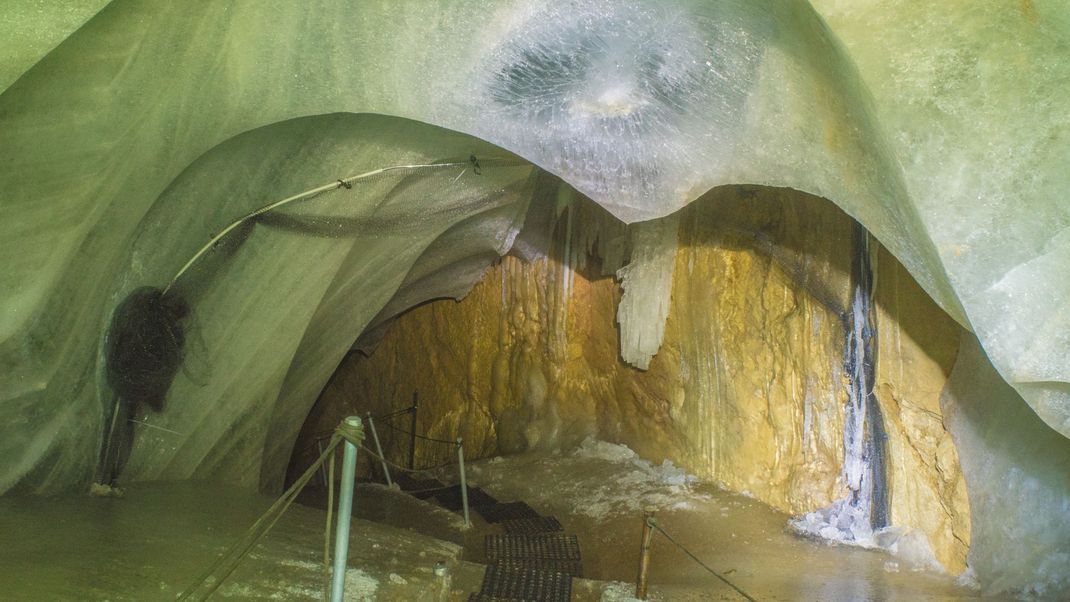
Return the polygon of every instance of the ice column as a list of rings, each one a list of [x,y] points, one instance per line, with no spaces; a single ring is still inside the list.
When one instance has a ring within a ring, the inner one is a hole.
[[[856,224],[854,235],[854,250],[852,262],[852,300],[847,319],[848,325],[845,346],[844,366],[848,379],[848,400],[844,414],[844,464],[842,476],[849,491],[847,496],[829,506],[792,521],[792,526],[803,532],[834,540],[873,546],[878,545],[873,533],[888,526],[889,521],[886,479],[885,431],[878,401],[874,392],[877,330],[873,314],[872,300],[875,282],[871,262],[870,236],[863,226]]]

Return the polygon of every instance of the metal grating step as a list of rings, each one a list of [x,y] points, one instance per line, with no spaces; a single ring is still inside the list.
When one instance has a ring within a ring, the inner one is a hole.
[[[500,503],[490,507],[480,508],[479,511],[486,521],[490,523],[499,523],[505,520],[510,520],[528,518],[535,518],[540,516],[537,512],[526,503],[521,501],[513,502]]]
[[[515,534],[492,534],[485,537],[486,557],[492,561],[499,559],[526,559],[581,560],[577,537],[573,535],[560,533],[523,535]]]
[[[563,527],[555,517],[549,516],[539,516],[530,518],[510,519],[501,521],[501,524],[509,534],[533,534],[563,532]]]
[[[576,578],[582,578],[582,564],[580,560],[563,560],[539,558],[511,559],[494,559],[493,563],[509,568],[518,569],[535,569],[547,572],[555,572],[569,575]]]
[[[494,598],[516,599],[543,602],[568,602],[571,597],[571,576],[567,574],[552,572],[516,565],[491,564],[486,568],[480,594]]]
[[[479,593],[473,593],[467,598],[468,602],[530,602],[530,601],[514,598],[506,598],[495,596],[489,596]]]

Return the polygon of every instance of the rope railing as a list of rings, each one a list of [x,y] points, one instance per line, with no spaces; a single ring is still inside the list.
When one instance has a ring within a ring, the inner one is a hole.
[[[464,526],[471,527],[467,482],[464,459],[463,439],[459,437],[453,442],[421,436],[421,438],[435,442],[445,443],[455,447],[457,455],[457,461],[464,519]],[[417,469],[413,466],[406,468],[386,459],[381,447],[374,420],[369,412],[368,422],[377,450],[373,451],[362,447],[370,455],[380,460],[388,486],[392,485],[389,469],[390,466],[408,473],[423,472],[453,464],[453,462],[448,462],[436,467]],[[414,462],[414,448],[417,435],[413,432],[397,428],[387,422],[388,426],[404,433],[409,434],[411,438],[410,463]],[[427,491],[446,489],[446,487],[410,492],[415,493]],[[415,418],[416,403],[412,409]],[[415,427],[415,420],[412,421]]]
[[[649,509],[644,519],[644,529],[636,597],[642,600],[646,600],[647,586],[647,571],[649,564],[650,534],[655,530],[659,532],[674,545],[705,570],[730,587],[749,602],[757,602],[756,599],[705,563],[661,527],[654,518],[652,509]]]
[[[234,571],[255,545],[274,527],[325,461],[330,460],[332,474],[334,451],[343,440],[359,447],[363,439],[363,432],[343,422],[335,431],[328,446],[305,471],[254,523],[226,552],[214,561],[196,581],[185,589],[177,598],[180,602],[188,600],[204,601],[208,599]],[[329,556],[330,540],[329,532],[333,499],[328,501],[327,532],[325,544],[325,573]],[[333,498],[333,486],[328,497]]]
[[[414,405],[391,412],[377,416],[372,416],[376,420],[389,420],[401,415],[407,414],[416,411],[418,406]]]
[[[414,394],[413,405],[376,416],[366,413],[369,423],[373,425],[377,422],[388,427],[395,432],[410,437],[410,448],[409,453],[410,465],[407,470],[418,472],[426,470],[433,470],[453,463],[451,462],[416,470],[413,465],[415,454],[414,444],[416,439],[456,447],[458,444],[457,440],[447,440],[419,434],[415,432],[416,423],[415,418],[419,406],[416,395]],[[303,454],[314,446],[319,445],[333,435],[333,431],[322,431],[312,434],[312,439],[308,441],[302,449]],[[413,415],[412,430],[404,429],[393,424],[389,421],[407,414]]]
[[[454,460],[430,467],[415,469],[411,469],[395,463],[387,459],[364,446],[361,446],[361,450],[364,451],[374,458],[385,463],[392,468],[394,468],[410,474],[416,474],[433,471],[458,463]]]
[[[445,440],[416,433],[416,416],[419,405],[418,396],[414,392],[412,406],[383,414],[377,417],[368,412],[365,416],[375,446],[374,450],[362,445],[360,449],[380,462],[383,476],[388,487],[395,485],[390,473],[391,469],[399,470],[407,474],[417,474],[433,471],[456,464],[458,468],[465,527],[471,526],[470,513],[468,503],[468,492],[464,453],[463,439],[459,437],[454,440]],[[387,460],[375,423],[377,419],[395,432],[408,436],[410,442],[409,451],[409,467]],[[456,452],[456,459],[432,466],[415,468],[415,448],[417,439],[449,446]],[[412,419],[410,431],[390,423],[390,419],[410,413]],[[320,446],[321,454],[325,452],[321,443],[329,436],[325,432],[314,436],[302,453],[308,450],[313,444]],[[324,481],[329,491],[333,481],[333,469],[329,477],[326,470],[321,470]],[[406,493],[415,494],[447,489],[452,486],[409,491]]]
[[[755,599],[725,577],[707,565],[684,546],[678,542],[667,532],[655,523],[651,526],[659,532],[700,566],[730,587],[750,602],[757,602]]]
[[[451,445],[456,445],[456,441],[441,439],[418,434],[401,428],[387,422],[383,423],[396,432],[408,435],[411,437],[415,437],[422,440]]]

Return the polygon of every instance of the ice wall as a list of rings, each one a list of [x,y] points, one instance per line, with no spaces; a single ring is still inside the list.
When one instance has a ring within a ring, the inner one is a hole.
[[[78,19],[59,22],[55,12],[34,16],[19,29],[41,34],[22,65],[43,57],[0,94],[0,189],[4,194],[0,212],[0,415],[16,434],[5,438],[4,490],[32,471],[34,487],[57,487],[77,481],[78,463],[96,444],[82,433],[105,405],[68,402],[100,395],[90,354],[109,309],[99,283],[120,276],[118,260],[146,211],[196,158],[245,131],[303,116],[341,112],[394,114],[476,135],[544,166],[628,222],[666,215],[718,184],[746,182],[792,187],[828,198],[864,224],[952,316],[975,330],[997,368],[1044,420],[1065,435],[1070,433],[1068,318],[1061,301],[1069,293],[1067,177],[1063,159],[1070,150],[1066,47],[1070,21],[1064,2],[1009,3],[817,0],[813,3],[737,0],[518,2],[363,2],[358,10],[349,1],[207,3],[196,10],[142,0],[116,0],[47,52]],[[269,354],[293,382],[312,389],[335,355],[313,353],[290,365],[295,349],[282,344]],[[282,170],[257,183],[266,199],[287,188],[299,173]],[[207,450],[174,458],[175,475],[189,473]],[[420,142],[425,158],[447,155],[433,137]],[[177,257],[181,250],[161,244],[153,252]],[[0,41],[5,54],[27,38]],[[190,388],[191,405],[211,400]],[[248,180],[239,177],[228,185],[239,194]],[[345,286],[330,301],[340,308]]]
[[[982,588],[987,593],[1012,591],[1029,598],[1060,600],[1070,596],[1070,443],[1029,412],[1015,391],[1002,381],[989,362],[974,336],[966,333],[963,337],[958,358],[941,402],[949,429],[958,447],[963,473],[966,479],[974,522],[969,559]]]
[[[981,3],[959,0],[936,4],[918,0],[872,1],[816,0],[812,2],[844,45],[874,101],[873,112],[884,133],[882,139],[901,164],[904,182],[975,332],[998,371],[1012,384],[1044,421],[1064,435],[1070,435],[1070,364],[1067,360],[1070,317],[1064,300],[1070,296],[1070,272],[1064,269],[1070,259],[1070,205],[1064,201],[1070,174],[1064,167],[1070,152],[1070,113],[1066,91],[1070,85],[1070,6],[1057,0]]]
[[[185,360],[169,390],[163,413],[141,411],[131,456],[122,477],[127,480],[209,477],[250,486],[278,487],[297,429],[327,377],[361,331],[405,280],[411,266],[442,233],[483,241],[495,240],[528,205],[530,165],[467,136],[396,118],[339,114],[288,121],[240,135],[199,158],[147,205],[128,203],[104,218],[95,239],[110,252],[97,251],[78,267],[86,273],[70,280],[69,287],[83,286],[79,313],[53,309],[64,320],[65,336],[54,336],[56,370],[42,387],[18,400],[36,405],[37,413],[3,424],[5,453],[15,461],[4,465],[3,485],[41,491],[83,483],[92,477],[104,419],[110,416],[114,398],[103,380],[103,337],[112,310],[132,289],[147,285],[163,286],[211,235],[234,219],[271,201],[348,176],[392,165],[412,165],[459,159],[455,167],[393,171],[286,208],[233,234],[196,263],[174,287],[190,303]],[[467,259],[466,247],[435,247],[431,254],[444,269]],[[468,160],[472,154],[482,158],[478,175]],[[505,164],[494,164],[493,156],[505,157]],[[70,425],[61,419],[78,415]]]
[[[13,82],[106,5],[111,0],[67,0],[61,3],[48,0],[18,0],[5,2],[0,13],[0,60],[0,93],[10,86]]]

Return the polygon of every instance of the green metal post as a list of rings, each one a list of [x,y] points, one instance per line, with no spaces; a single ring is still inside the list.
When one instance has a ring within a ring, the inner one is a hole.
[[[357,446],[347,439],[344,443],[344,451],[342,473],[335,538],[336,543],[332,577],[331,602],[343,602],[348,549],[354,492],[357,451]],[[346,426],[358,429],[362,428],[361,419],[357,416],[350,416],[344,420]]]
[[[466,474],[464,460],[463,443],[462,438],[457,437],[457,448],[461,488],[462,502],[464,515],[465,525],[467,527],[471,526],[468,501],[468,494],[466,478]]]

